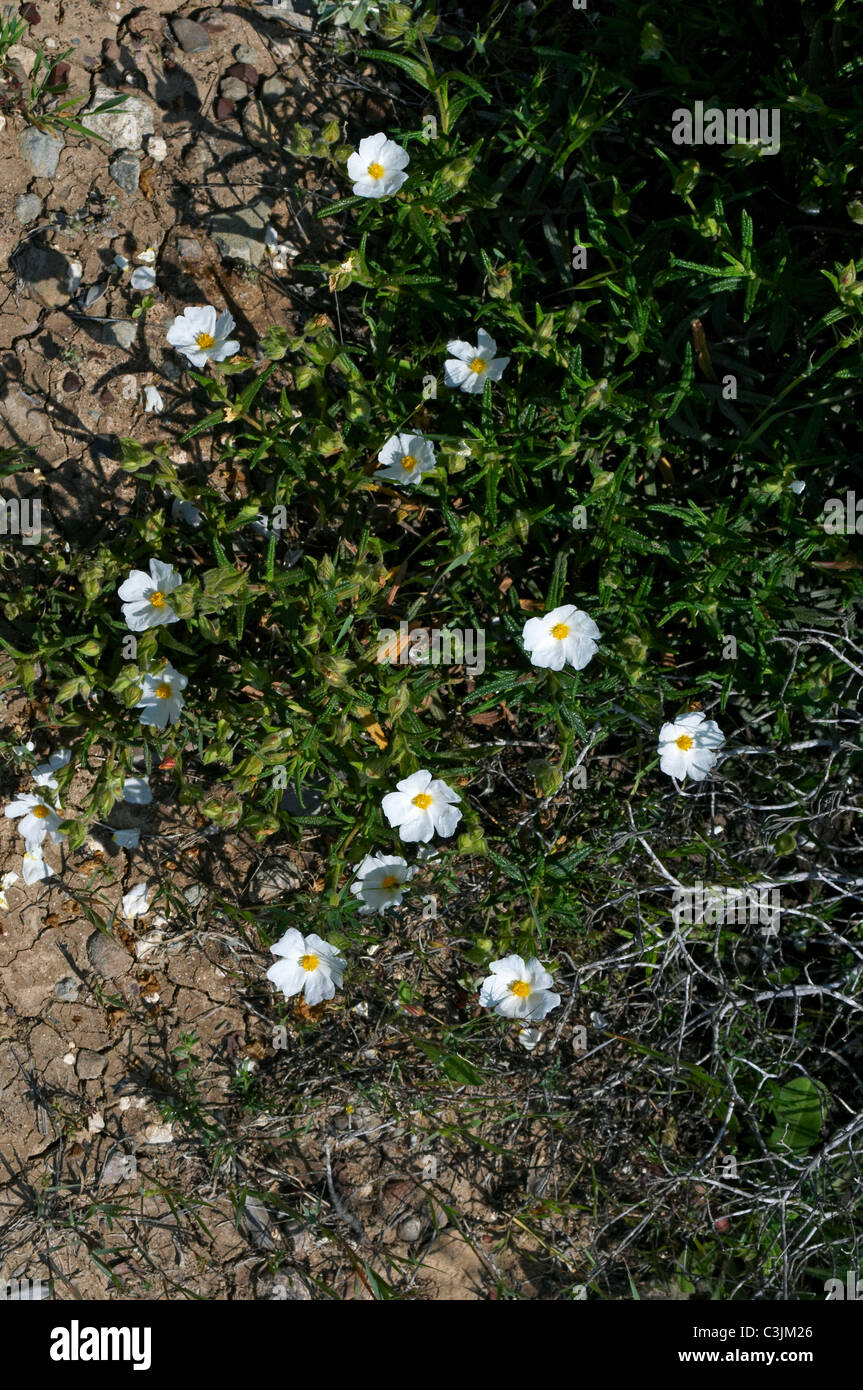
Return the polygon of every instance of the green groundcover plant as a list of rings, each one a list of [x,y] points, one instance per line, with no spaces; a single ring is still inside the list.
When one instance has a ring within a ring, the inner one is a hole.
[[[863,287],[856,270],[863,216],[860,14],[846,4],[773,6],[735,10],[625,4],[587,10],[541,1],[440,16],[428,4],[364,6],[361,25],[339,10],[339,34],[408,94],[384,130],[296,131],[292,145],[341,180],[345,196],[316,210],[332,254],[290,272],[314,289],[313,310],[295,335],[274,326],[250,341],[221,304],[187,308],[167,334],[185,372],[180,388],[155,383],[147,410],[173,405],[186,421],[181,443],[210,438],[213,455],[249,480],[237,501],[148,439],[147,414],[119,460],[136,485],[135,506],[88,539],[5,547],[0,597],[7,697],[24,694],[37,710],[27,730],[40,759],[64,747],[70,759],[14,787],[29,855],[40,832],[75,852],[134,780],[167,769],[189,814],[272,847],[314,829],[326,863],[324,890],[265,922],[266,941],[287,933],[270,979],[314,1005],[351,985],[351,953],[365,929],[362,910],[399,912],[416,873],[441,900],[459,900],[464,982],[525,1033],[561,1002],[561,972],[586,968],[614,947],[643,949],[648,985],[667,978],[670,888],[700,879],[737,888],[794,880],[795,944],[739,966],[736,931],[693,921],[695,968],[716,968],[681,1082],[698,1114],[686,1142],[702,1153],[723,1116],[740,1161],[780,1153],[788,1183],[860,1105],[859,1056],[842,1082],[823,1063],[833,1023],[805,1012],[801,1033],[812,1051],[764,1085],[738,1061],[741,1050],[773,1066],[777,1039],[742,1005],[730,1035],[709,1042],[717,977],[754,996],[831,978],[840,997],[854,997],[861,930],[845,894],[818,901],[823,826],[810,818],[825,785],[851,800],[860,763],[857,502]],[[674,111],[699,103],[780,113],[778,148],[758,136],[689,148],[673,141]],[[683,1280],[707,1275],[733,1294],[756,1278],[743,1237],[719,1250],[715,1229],[671,1263]],[[399,660],[419,632],[482,634],[482,662]],[[466,1085],[486,1075],[480,1024],[441,1033],[444,1058]],[[666,1066],[679,1002],[671,995],[633,1050]],[[759,1279],[780,1278],[779,1229],[755,1202]],[[607,1015],[627,987],[628,955],[597,988]],[[65,795],[82,770],[89,790],[72,809]],[[822,1257],[803,1264],[814,1286],[831,1272]],[[301,809],[311,787],[321,800],[313,817]],[[6,730],[10,767],[22,734]]]

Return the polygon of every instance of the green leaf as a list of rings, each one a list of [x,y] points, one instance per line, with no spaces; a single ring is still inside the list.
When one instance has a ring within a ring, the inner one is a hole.
[[[437,81],[433,75],[418,60],[410,58],[403,54],[371,49],[363,49],[363,58],[376,58],[380,61],[390,64],[402,70],[427,91],[434,91]]]
[[[777,1092],[773,1107],[777,1125],[770,1137],[769,1147],[775,1150],[788,1150],[796,1154],[805,1153],[816,1144],[821,1130],[829,1094],[824,1087],[804,1076],[796,1076]]]

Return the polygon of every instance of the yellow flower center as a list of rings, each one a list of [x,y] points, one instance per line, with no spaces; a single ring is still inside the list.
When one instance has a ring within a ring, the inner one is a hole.
[[[682,751],[687,751],[693,747],[693,740],[687,733],[677,737],[676,744]]]
[[[165,603],[165,598],[163,593],[157,590],[152,593],[149,600],[152,605],[157,608],[163,607]]]
[[[381,887],[385,889],[390,890],[399,886],[399,879],[394,875],[390,874],[383,878],[381,882]]]
[[[432,803],[432,797],[427,793],[421,792],[412,799],[412,804],[425,811]]]
[[[169,699],[172,694],[172,686],[167,682],[162,682],[157,687],[155,691],[157,698],[162,699]]]
[[[48,819],[50,813],[48,808],[43,805],[38,805],[32,808],[32,813],[34,817],[40,820]]]
[[[319,964],[319,958],[312,954],[306,954],[301,958],[300,963],[303,969],[307,972],[311,972],[317,969]]]
[[[568,625],[564,623],[557,623],[552,627],[551,632],[552,637],[560,641],[564,640],[568,635],[570,630]]]
[[[486,362],[482,358],[476,357],[469,363],[470,370],[477,374],[479,374],[485,371],[487,366]]]
[[[384,167],[379,163],[375,161],[369,164],[367,172],[369,176],[376,180],[382,178],[384,174]]]
[[[213,347],[215,343],[215,338],[206,332],[199,333],[195,340],[199,349],[203,351],[207,351]]]
[[[403,456],[400,461],[403,469],[408,472],[412,471],[416,465],[416,458],[413,456],[408,454]]]
[[[530,993],[531,986],[528,981],[514,981],[510,986],[511,992],[520,998],[526,998]]]

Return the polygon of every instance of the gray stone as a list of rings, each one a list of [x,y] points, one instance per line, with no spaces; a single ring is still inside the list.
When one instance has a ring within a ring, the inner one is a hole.
[[[31,76],[36,61],[36,53],[31,49],[19,44],[13,44],[5,52],[5,58],[13,67],[18,64],[27,78]]]
[[[139,183],[141,168],[140,159],[134,154],[127,152],[123,152],[116,155],[109,163],[109,173],[114,182],[128,194],[132,195],[137,192]]]
[[[206,29],[202,25],[183,17],[171,20],[171,27],[178,42],[185,53],[192,55],[206,52],[211,47],[211,41]]]
[[[249,206],[220,211],[212,215],[208,224],[208,230],[221,255],[226,259],[238,260],[257,267],[262,261],[265,250],[264,232],[269,220],[270,207],[262,198]]]
[[[219,87],[220,95],[233,101],[236,102],[245,100],[249,93],[249,88],[243,81],[236,77],[226,77],[221,80]]]
[[[192,884],[184,890],[183,895],[184,899],[189,905],[194,906],[198,905],[202,900],[204,896],[204,888],[199,884]]]
[[[101,114],[94,114],[94,108],[118,97],[118,93],[109,87],[98,83],[91,104],[82,114],[82,124],[105,140],[112,151],[120,150],[133,151],[141,148],[144,137],[155,133],[153,112],[148,102],[138,95],[124,95],[123,106]]]
[[[127,972],[133,963],[130,954],[112,938],[97,930],[88,939],[86,946],[87,955],[93,968],[105,979],[113,979]]]
[[[272,76],[264,80],[261,89],[261,101],[268,106],[275,106],[282,102],[286,97],[288,90],[287,84],[278,76]]]
[[[133,321],[118,321],[102,324],[102,340],[106,345],[118,347],[129,352],[135,345],[139,326]]]
[[[86,1080],[93,1080],[101,1077],[107,1066],[107,1058],[90,1049],[83,1048],[78,1052],[76,1060],[76,1072],[79,1078]]]
[[[259,59],[256,51],[247,45],[243,44],[237,44],[233,50],[233,56],[237,62],[249,64],[254,67],[258,66]]]
[[[58,999],[65,1002],[73,1002],[77,1001],[80,991],[79,982],[74,977],[68,976],[57,982],[55,986],[55,994]]]
[[[260,4],[256,7],[260,14],[268,18],[278,19],[294,28],[307,32],[313,32],[315,9],[313,0],[271,0],[271,2]]]
[[[69,295],[70,261],[53,247],[44,247],[29,241],[14,258],[13,265],[17,275],[27,288],[30,294],[48,307],[57,309],[68,302]]]
[[[36,194],[20,194],[15,198],[14,209],[16,218],[25,226],[36,220],[42,212],[42,201]]]
[[[398,1232],[400,1240],[406,1243],[412,1243],[420,1237],[422,1230],[422,1223],[418,1217],[412,1216],[404,1220],[401,1224]]]
[[[202,254],[200,245],[195,239],[179,237],[177,240],[177,253],[181,259],[191,261],[200,259]]]
[[[249,896],[252,902],[267,903],[288,892],[296,892],[301,886],[302,881],[301,876],[293,861],[284,856],[274,855],[266,859],[261,865],[252,878],[249,889]]]
[[[163,1123],[151,1122],[141,1130],[141,1143],[156,1145],[173,1143],[172,1123]]]
[[[109,1157],[104,1166],[100,1180],[100,1185],[107,1186],[135,1179],[137,1175],[137,1162],[135,1156],[121,1151],[116,1151]]]
[[[53,134],[39,130],[35,127],[29,126],[18,136],[18,143],[22,156],[29,165],[33,173],[40,178],[51,178],[55,174],[60,156],[65,146],[62,138]]]

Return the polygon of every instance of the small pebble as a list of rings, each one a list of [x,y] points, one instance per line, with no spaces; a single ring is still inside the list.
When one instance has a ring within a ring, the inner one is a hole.
[[[109,173],[114,182],[129,195],[135,194],[138,190],[141,168],[139,159],[136,155],[126,152],[121,152],[112,159],[109,164]]]
[[[146,147],[146,154],[156,163],[161,163],[166,159],[168,152],[168,147],[166,142],[162,137],[156,136],[151,136],[147,138]]]
[[[107,1066],[107,1058],[90,1049],[83,1048],[78,1052],[76,1062],[76,1071],[79,1078],[86,1080],[93,1080],[99,1078],[104,1072]]]
[[[37,195],[24,193],[17,196],[14,205],[15,216],[21,224],[25,226],[35,221],[40,215],[42,211],[42,201]]]
[[[138,325],[133,321],[118,321],[102,325],[102,338],[104,342],[112,346],[116,346],[128,351],[132,349],[135,345],[137,337]]]
[[[261,100],[265,105],[272,106],[276,105],[283,100],[288,90],[285,82],[277,76],[273,76],[266,79],[262,85],[261,92]]]
[[[91,965],[103,978],[112,979],[125,973],[131,967],[132,957],[114,939],[97,930],[88,939],[86,949]]]
[[[144,1143],[149,1144],[164,1144],[171,1143],[173,1139],[172,1127],[172,1123],[160,1124],[153,1122],[144,1127],[141,1137]]]
[[[250,88],[256,86],[258,81],[258,74],[257,70],[253,65],[244,63],[236,63],[227,69],[225,76],[229,78],[236,78]]]
[[[65,1002],[76,1002],[79,996],[79,983],[74,977],[68,976],[59,980],[55,986],[55,994],[57,998]]]
[[[100,1180],[100,1185],[106,1186],[134,1179],[137,1174],[137,1167],[136,1158],[132,1155],[117,1151],[105,1163]]]
[[[422,1230],[422,1226],[420,1220],[416,1217],[409,1217],[403,1222],[399,1228],[399,1238],[406,1243],[412,1243],[418,1239]]]
[[[211,47],[211,41],[206,29],[200,24],[183,17],[171,20],[171,26],[178,42],[185,53],[192,55],[205,52]]]
[[[238,101],[244,100],[248,94],[248,89],[245,83],[235,76],[227,76],[220,81],[220,93],[222,98],[228,100],[232,106]]]

